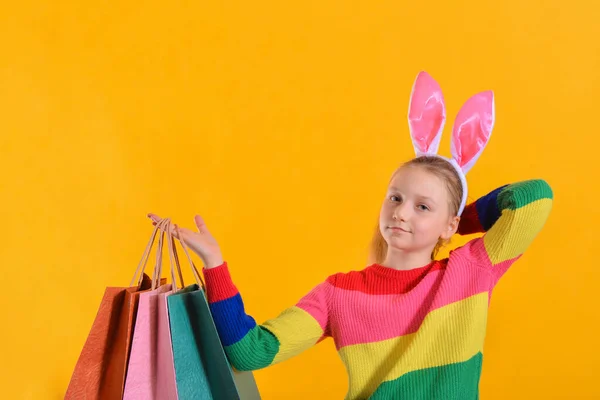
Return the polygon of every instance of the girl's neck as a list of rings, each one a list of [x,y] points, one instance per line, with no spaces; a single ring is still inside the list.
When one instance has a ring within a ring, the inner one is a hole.
[[[409,252],[411,253],[404,252],[392,251],[388,250],[386,258],[382,264],[382,266],[398,270],[409,270],[426,266],[432,262],[431,253]]]

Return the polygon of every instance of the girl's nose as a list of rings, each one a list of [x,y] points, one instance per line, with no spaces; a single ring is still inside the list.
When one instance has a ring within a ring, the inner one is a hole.
[[[394,210],[393,214],[393,218],[394,220],[405,221],[408,215],[407,207],[406,203],[405,203],[398,205]]]

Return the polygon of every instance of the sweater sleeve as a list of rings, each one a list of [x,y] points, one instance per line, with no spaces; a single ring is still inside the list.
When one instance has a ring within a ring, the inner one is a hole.
[[[324,282],[314,288],[295,305],[286,309],[276,317],[258,325],[252,317],[246,314],[242,298],[231,278],[226,261],[222,266],[204,270],[208,302],[218,332],[226,353],[233,367],[241,371],[257,370],[280,362],[299,354],[329,336],[329,306],[332,287],[328,282]]]
[[[477,257],[479,262],[485,262],[494,269],[498,276],[502,275],[514,261],[523,254],[543,227],[549,215],[553,201],[553,191],[545,180],[528,180],[512,184],[502,186],[483,196],[467,206],[464,211],[458,229],[458,234],[484,233],[483,237],[471,242],[467,245],[473,257]]]

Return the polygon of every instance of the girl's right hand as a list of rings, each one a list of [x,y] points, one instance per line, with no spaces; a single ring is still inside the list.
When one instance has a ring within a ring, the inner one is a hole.
[[[177,227],[173,234],[174,237],[181,240],[179,236],[182,238],[187,246],[202,259],[206,269],[217,267],[223,264],[223,258],[218,243],[208,230],[202,218],[197,215],[194,219],[198,231],[196,232],[189,229]],[[152,221],[154,226],[161,221],[160,217],[151,213],[147,215]],[[179,232],[178,236],[177,229]]]

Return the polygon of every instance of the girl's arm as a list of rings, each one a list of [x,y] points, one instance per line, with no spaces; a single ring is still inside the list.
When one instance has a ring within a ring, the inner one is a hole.
[[[330,335],[329,328],[329,308],[332,285],[327,281],[317,286],[294,306],[285,310],[277,317],[258,325],[252,317],[246,314],[241,297],[230,276],[226,262],[217,267],[204,270],[208,300],[213,318],[226,353],[234,368],[241,371],[257,370],[285,360],[299,354]]]
[[[488,264],[500,275],[504,273],[508,267],[522,255],[540,231],[548,218],[553,202],[553,192],[547,182],[538,179],[524,181],[500,187],[465,207],[458,229],[458,234],[468,234],[484,232],[483,238],[467,245],[471,251],[471,255],[478,258],[478,261]]]

